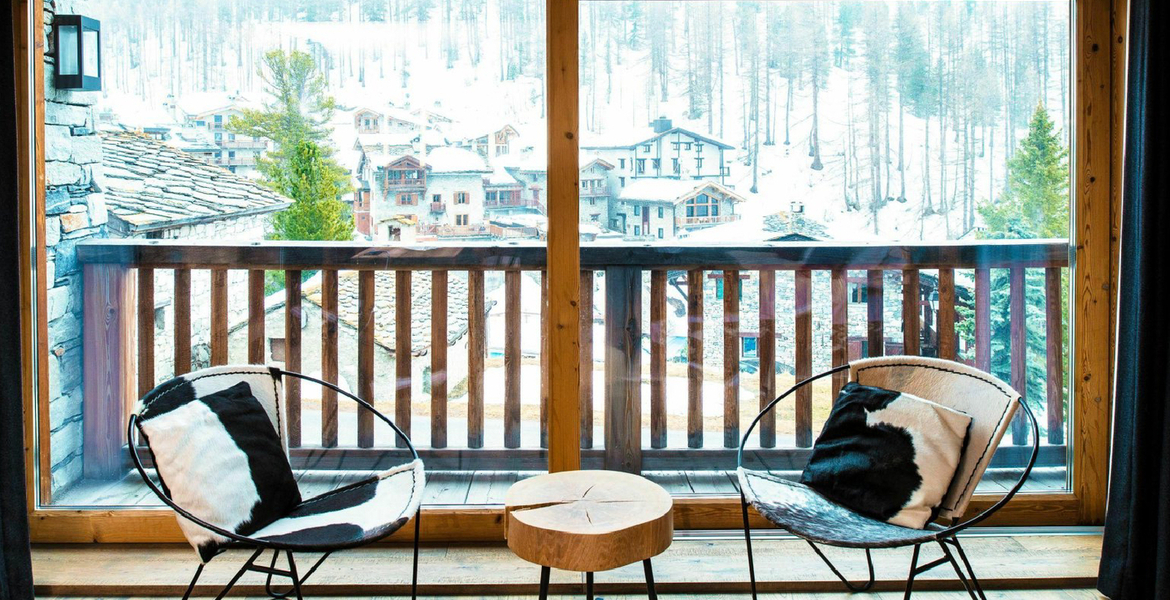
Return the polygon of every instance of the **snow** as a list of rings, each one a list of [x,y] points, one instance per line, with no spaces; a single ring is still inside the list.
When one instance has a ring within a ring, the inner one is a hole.
[[[424,162],[434,172],[490,172],[483,158],[477,153],[459,148],[442,147],[431,150],[426,156]]]

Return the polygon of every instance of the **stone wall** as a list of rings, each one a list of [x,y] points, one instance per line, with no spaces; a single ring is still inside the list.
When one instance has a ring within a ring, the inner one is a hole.
[[[98,92],[74,92],[54,89],[53,82],[55,68],[50,34],[54,15],[72,13],[72,3],[67,0],[46,0],[44,4],[45,42],[45,137],[42,141],[45,153],[46,271],[44,279],[47,290],[49,405],[51,478],[54,492],[65,489],[82,476],[82,367],[81,328],[83,291],[80,266],[76,261],[75,245],[84,238],[106,237],[107,212],[102,194],[93,183],[94,170],[101,167],[101,139],[96,135],[93,105],[98,99]]]

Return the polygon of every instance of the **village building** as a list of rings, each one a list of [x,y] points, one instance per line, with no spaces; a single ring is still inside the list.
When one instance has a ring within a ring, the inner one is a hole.
[[[482,235],[484,231],[484,215],[485,181],[492,173],[481,156],[467,150],[455,148],[436,148],[421,160],[413,154],[399,157],[381,165],[376,165],[365,157],[362,162],[361,181],[368,189],[360,188],[355,195],[355,212],[365,213],[369,223],[371,237],[380,240],[402,239],[393,232],[405,225],[416,224],[419,233],[442,235]]]
[[[360,134],[407,133],[418,131],[421,127],[418,119],[406,111],[390,107],[383,109],[378,109],[367,107],[358,107],[352,112],[353,129]]]
[[[497,157],[507,156],[519,152],[519,139],[520,135],[517,129],[508,123],[498,127],[487,127],[477,124],[461,127],[448,127],[447,140],[455,147],[470,150],[489,160],[493,160]]]
[[[175,106],[177,112],[176,117],[183,126],[208,132],[217,150],[210,152],[199,152],[200,157],[245,177],[257,177],[256,160],[269,149],[269,140],[256,136],[241,135],[227,131],[227,125],[232,117],[243,116],[243,109],[259,107],[257,102],[238,94],[208,93],[186,94]]]
[[[697,133],[686,128],[673,126],[671,119],[660,117],[651,123],[648,130],[625,132],[607,139],[584,137],[580,149],[616,165],[611,175],[617,179],[619,188],[636,179],[646,178],[699,179],[714,181],[727,186],[730,176],[729,153],[734,147],[709,135]]]
[[[675,238],[686,232],[738,220],[734,207],[745,199],[733,191],[714,181],[657,179],[640,179],[626,185],[610,205],[609,216],[610,228],[623,234],[626,239],[662,240]]]

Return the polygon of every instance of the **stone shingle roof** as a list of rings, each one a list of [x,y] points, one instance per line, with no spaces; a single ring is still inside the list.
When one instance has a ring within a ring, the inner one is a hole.
[[[257,182],[235,174],[161,142],[135,133],[118,132],[102,134],[102,174],[99,182],[104,191],[109,212],[125,225],[127,235],[183,225],[280,210],[290,205],[292,201]]]
[[[414,271],[411,277],[411,354],[419,357],[428,353],[430,346],[430,332],[432,305],[432,279],[430,271]],[[374,276],[375,284],[374,320],[375,324],[375,343],[393,352],[395,348],[396,323],[395,314],[395,273],[388,271],[377,271]],[[448,345],[453,345],[466,334],[468,327],[468,285],[466,272],[449,272],[447,303]],[[338,277],[338,310],[340,322],[355,330],[357,326],[358,288],[358,273],[351,271],[342,271]],[[302,292],[304,298],[319,308],[321,304],[321,278],[316,276],[312,283],[307,283]],[[490,311],[493,302],[485,299],[485,314]]]

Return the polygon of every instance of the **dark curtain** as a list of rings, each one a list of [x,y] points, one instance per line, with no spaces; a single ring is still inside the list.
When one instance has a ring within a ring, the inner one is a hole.
[[[19,288],[17,284],[20,266],[19,255],[18,216],[19,188],[17,160],[16,101],[14,91],[13,15],[10,3],[6,2],[0,7],[0,132],[0,544],[0,600],[33,598],[28,528],[23,447],[23,410],[21,373]]]
[[[1118,309],[1119,328],[1111,477],[1098,590],[1114,600],[1170,598],[1170,384],[1170,316],[1161,286],[1165,284],[1166,261],[1170,254],[1170,169],[1165,168],[1170,157],[1168,118],[1156,81],[1158,69],[1165,67],[1170,43],[1151,40],[1151,33],[1160,33],[1159,25],[1170,25],[1170,5],[1164,0],[1131,0],[1126,147],[1121,249],[1120,294]]]

